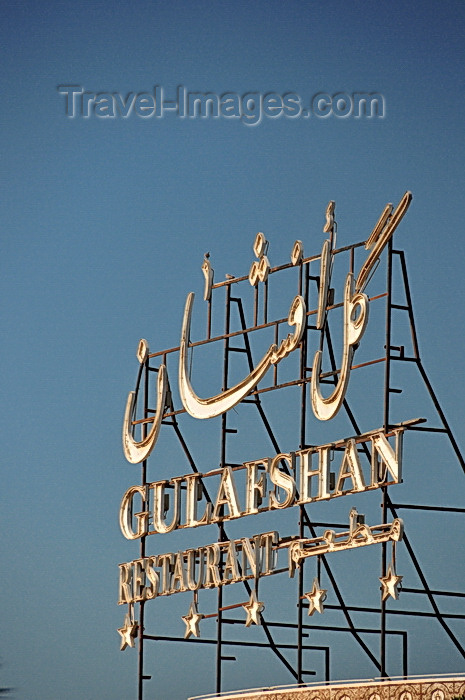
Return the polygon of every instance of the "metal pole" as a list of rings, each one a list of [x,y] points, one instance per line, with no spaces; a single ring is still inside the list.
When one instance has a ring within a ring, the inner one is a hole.
[[[222,612],[223,604],[223,586],[218,587],[217,600],[218,605],[217,628],[216,670],[216,693],[221,694],[222,672],[222,635],[223,616]],[[230,331],[231,291],[231,285],[227,285],[226,289],[225,310],[225,336],[223,358],[223,386],[222,391],[226,390],[228,386],[229,360],[229,349],[230,341],[228,335]],[[220,458],[220,467],[223,469],[226,465],[226,447],[227,425],[227,413],[223,413],[221,417],[221,435]],[[218,541],[222,541],[226,539],[224,529],[222,524],[219,525]],[[220,564],[220,570],[222,567],[222,558]]]
[[[392,296],[392,239],[388,243],[387,260],[387,286],[386,309],[386,322],[385,345],[386,354],[384,388],[384,432],[387,433],[389,429],[390,383],[391,334]],[[386,601],[381,599],[380,622],[380,653],[381,677],[387,677],[386,668]],[[385,577],[387,569],[387,543],[383,543],[381,551],[381,576]],[[387,519],[387,486],[382,487],[382,523],[386,525]]]
[[[303,606],[302,602],[304,586],[304,562],[302,562],[299,572],[298,583],[298,618],[297,641],[297,682],[302,684],[303,666],[303,648],[302,644],[303,632]],[[306,445],[306,419],[307,397],[307,384],[303,381],[301,387],[300,436],[300,449],[304,449]],[[306,307],[308,309],[309,275],[309,265],[308,263],[303,271],[304,266],[300,264],[299,273],[299,291],[302,295],[302,286],[305,285],[304,296]],[[300,362],[300,380],[306,379],[307,357],[307,327],[301,343]],[[299,537],[305,537],[304,528],[305,506],[299,506]],[[309,324],[306,320],[306,326]]]
[[[143,668],[144,662],[144,618],[145,616],[144,601],[140,601],[139,606],[138,652],[138,700],[143,700],[143,688],[144,672]],[[148,396],[150,372],[149,371],[149,359],[146,358],[144,368],[144,412],[143,410],[144,419],[148,418]],[[141,484],[145,487],[147,483],[147,460],[142,461],[141,476]],[[144,559],[146,551],[146,537],[145,535],[140,538],[140,558]],[[147,423],[143,423],[142,430],[142,435],[144,439],[147,435]],[[145,500],[146,496],[144,498],[143,510],[148,510],[148,505]]]

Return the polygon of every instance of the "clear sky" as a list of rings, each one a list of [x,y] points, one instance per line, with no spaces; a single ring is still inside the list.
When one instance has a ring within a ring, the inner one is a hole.
[[[217,280],[249,272],[255,233],[265,231],[272,266],[287,262],[294,241],[301,238],[307,255],[320,252],[326,203],[335,199],[340,246],[366,239],[387,201],[397,203],[407,189],[415,199],[395,238],[406,254],[423,361],[462,450],[465,382],[463,367],[465,277],[462,270],[465,251],[462,223],[464,203],[463,69],[465,6],[461,0],[439,2],[239,1],[37,2],[1,4],[2,64],[2,246],[0,279],[2,306],[2,497],[0,511],[2,539],[0,686],[14,686],[16,700],[130,700],[136,693],[136,651],[120,652],[118,630],[125,613],[117,604],[118,564],[138,557],[138,544],[124,540],[118,525],[118,508],[125,489],[139,481],[139,469],[125,462],[121,447],[121,424],[127,393],[135,386],[137,342],[144,336],[154,352],[178,345],[185,294],[195,290],[200,333],[203,253],[209,249]],[[384,118],[297,116],[287,112],[252,125],[245,118],[181,118],[171,111],[161,118],[140,116],[135,108],[128,117],[101,118],[90,103],[90,117],[66,115],[66,96],[56,88],[73,84],[88,93],[153,94],[156,84],[173,100],[180,85],[188,92],[297,94],[306,108],[317,93],[378,93],[384,97]],[[395,498],[440,505],[463,506],[463,474],[446,445],[411,442],[405,455],[405,492]],[[147,685],[147,697],[174,700],[215,689],[207,676],[215,661],[206,646],[168,644],[147,649],[154,680]],[[431,587],[462,591],[465,578],[461,516],[435,516],[431,534],[422,537],[422,520],[407,511]],[[418,628],[419,651],[412,650],[411,673],[463,672],[463,659],[447,645],[438,627],[423,623]],[[258,654],[259,665],[229,665],[224,687],[292,682],[271,657]],[[180,635],[191,598],[185,594],[151,602],[155,628]],[[334,655],[334,677],[351,678],[377,676],[375,668],[336,640],[341,656]],[[202,425],[193,430],[192,445],[203,472],[213,467],[217,437]],[[351,582],[357,555],[353,552],[339,576],[353,591],[369,573],[377,581],[372,556],[359,559],[360,581]],[[368,387],[354,384],[350,398],[358,406],[382,401]],[[173,462],[168,449],[160,454],[160,475],[175,476],[188,471]],[[424,401],[419,408],[406,401],[400,419],[432,414]],[[150,543],[153,553],[185,547],[182,538]],[[250,435],[242,458],[260,456]],[[266,530],[258,520],[245,526],[249,535]],[[404,586],[418,584],[405,561]],[[307,659],[321,679],[321,657]],[[394,673],[400,673],[396,648],[390,659]],[[463,642],[463,621],[450,623]],[[459,612],[459,605],[440,603],[444,612]],[[315,632],[314,644],[334,642]],[[198,535],[205,543],[215,540],[211,531]],[[298,445],[284,433],[282,440],[292,450]],[[360,503],[349,497],[343,512]],[[212,634],[205,620],[202,635]]]

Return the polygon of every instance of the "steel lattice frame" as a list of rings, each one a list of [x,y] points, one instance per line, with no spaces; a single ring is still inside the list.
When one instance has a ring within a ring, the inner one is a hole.
[[[387,620],[390,615],[433,617],[442,628],[459,654],[465,659],[464,646],[449,626],[449,618],[465,620],[465,614],[445,615],[439,609],[437,597],[465,598],[465,593],[431,590],[409,539],[406,534],[403,541],[413,566],[422,584],[420,588],[402,588],[403,592],[424,596],[430,604],[431,612],[421,612],[405,609],[388,609],[384,600],[378,608],[349,606],[337,583],[328,556],[318,556],[318,579],[322,570],[331,584],[338,603],[324,608],[342,611],[346,626],[305,624],[304,615],[307,606],[304,595],[304,565],[298,570],[297,591],[297,621],[285,623],[269,621],[262,615],[263,642],[227,639],[226,628],[244,622],[229,615],[230,609],[239,606],[225,606],[223,602],[223,586],[217,588],[217,612],[205,617],[216,617],[216,637],[208,639],[185,639],[181,637],[151,634],[145,630],[145,602],[138,603],[138,700],[144,700],[144,682],[152,677],[144,673],[145,642],[170,642],[214,645],[216,649],[216,693],[222,692],[222,664],[231,657],[225,656],[225,650],[235,646],[268,647],[297,683],[304,683],[307,676],[314,672],[304,669],[304,652],[313,649],[324,654],[325,681],[330,682],[330,647],[304,644],[307,630],[314,629],[350,634],[381,677],[387,678],[386,643],[389,634],[401,640],[403,676],[408,674],[408,634],[406,630],[388,629]],[[441,424],[440,428],[417,424],[407,425],[406,430],[445,434],[452,445],[461,470],[465,472],[465,463],[420,359],[404,251],[394,250],[391,240],[385,253],[387,276],[386,291],[375,298],[385,300],[385,356],[371,362],[384,362],[384,432],[390,430],[390,402],[392,391],[391,372],[395,362],[413,363],[428,391]],[[320,333],[320,348],[324,344],[330,357],[331,371],[324,375],[327,382],[336,384],[338,369],[328,322],[321,331],[312,323],[316,310],[312,308],[312,284],[318,294],[320,280],[318,275],[311,274],[311,268],[320,260],[320,255],[302,259],[298,264],[286,264],[270,269],[270,276],[292,266],[298,269],[298,292],[305,300],[307,311],[306,331],[300,346],[300,375],[295,381],[279,383],[277,366],[274,370],[273,382],[264,388],[256,387],[243,402],[253,405],[276,454],[281,452],[262,402],[264,392],[278,391],[286,386],[300,387],[300,449],[307,447],[306,432],[308,405],[308,388],[311,378],[308,355],[310,333]],[[254,366],[250,339],[255,331],[274,327],[277,340],[280,325],[288,319],[268,322],[268,279],[261,284],[262,302],[260,306],[259,283],[255,286],[253,326],[247,327],[242,298],[234,293],[242,281],[248,285],[248,277],[235,277],[212,285],[212,292],[222,288],[225,293],[225,326],[222,335],[212,337],[212,299],[208,301],[206,340],[191,342],[191,348],[204,344],[221,342],[223,346],[223,392],[229,385],[229,361],[232,353],[243,352],[250,372]],[[155,413],[149,404],[149,389],[156,378],[160,363],[179,353],[179,347],[160,352],[151,353],[140,367],[136,389],[143,407],[143,417],[133,421],[133,425],[141,425],[145,435]],[[393,502],[386,486],[381,488],[383,524],[403,510],[416,509],[446,513],[465,513],[465,509]],[[172,428],[194,473],[199,471],[180,426],[184,408],[175,408],[171,394],[161,423]],[[408,315],[413,353],[407,356],[404,346],[392,346],[392,318],[395,311]],[[316,537],[317,528],[330,523],[312,522],[307,506],[297,506],[299,512],[299,537]],[[234,431],[228,427],[228,412],[221,416],[220,453],[220,469],[228,465],[227,450],[228,436]],[[393,300],[393,266],[397,262],[400,267],[400,277],[406,304],[396,304]],[[356,626],[352,613],[373,613],[380,623],[369,628]],[[274,638],[282,627],[295,632],[295,644],[280,644]],[[333,255],[348,254],[352,272],[356,252],[364,243],[332,250]],[[365,633],[379,635],[379,655],[374,654],[362,637]],[[362,434],[346,398],[343,408],[356,435]],[[387,543],[381,545],[381,576],[385,576],[387,567]],[[149,459],[142,463],[141,486],[148,484]],[[231,315],[234,308],[238,314],[241,329],[231,331]],[[225,523],[219,522],[218,527],[218,542],[227,540]],[[146,557],[146,535],[140,538],[140,558]],[[284,652],[288,649],[294,650],[297,663],[290,663]],[[249,596],[252,588],[248,581],[243,581],[246,591]],[[205,499],[211,503],[211,497],[203,486]],[[366,443],[362,443],[362,449],[370,457]],[[264,321],[258,324],[260,310]],[[331,302],[328,309],[339,306]],[[370,362],[352,368],[360,369]]]

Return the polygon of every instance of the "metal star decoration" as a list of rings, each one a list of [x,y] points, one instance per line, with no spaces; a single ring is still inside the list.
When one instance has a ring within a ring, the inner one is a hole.
[[[308,593],[304,594],[305,598],[309,601],[309,605],[308,614],[310,617],[316,611],[323,614],[323,603],[326,599],[327,595],[327,589],[320,589],[319,584],[318,578],[314,578],[313,583],[312,590]]]
[[[130,614],[126,614],[124,623],[123,627],[118,629],[118,633],[119,633],[121,637],[121,641],[120,650],[125,650],[128,646],[133,648],[135,645],[134,641],[137,635],[138,627],[137,621],[131,620]]]
[[[200,637],[199,624],[200,620],[205,616],[202,614],[198,613],[196,602],[192,602],[190,606],[188,615],[182,617],[186,627],[184,638],[187,639],[192,635],[196,637]]]
[[[398,586],[400,586],[403,578],[402,576],[397,576],[396,574],[394,565],[391,562],[388,567],[386,576],[382,577],[379,579],[382,585],[382,601],[385,601],[389,596],[397,600],[399,596]]]
[[[260,617],[260,613],[264,610],[265,607],[263,602],[257,600],[256,596],[255,591],[252,591],[249,602],[242,606],[246,612],[247,616],[245,626],[248,627],[253,623],[257,625],[261,625]]]

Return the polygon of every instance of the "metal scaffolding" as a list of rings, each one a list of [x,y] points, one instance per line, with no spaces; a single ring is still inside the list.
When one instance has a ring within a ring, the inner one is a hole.
[[[244,621],[233,616],[242,603],[229,605],[224,602],[224,586],[216,588],[216,610],[202,617],[216,619],[216,634],[210,638],[185,638],[174,635],[153,634],[146,630],[145,601],[138,602],[138,700],[144,700],[146,682],[153,677],[145,672],[147,645],[152,643],[203,644],[215,647],[215,693],[221,693],[224,664],[234,659],[230,652],[236,647],[268,648],[297,684],[305,684],[307,678],[317,673],[307,668],[310,651],[322,654],[325,682],[331,682],[331,644],[317,645],[306,643],[310,630],[350,635],[380,677],[388,679],[387,642],[390,637],[400,642],[403,677],[409,674],[409,642],[408,619],[413,616],[433,619],[443,630],[453,648],[465,659],[464,643],[452,629],[451,620],[465,620],[465,614],[444,614],[437,600],[465,600],[465,592],[431,589],[409,535],[405,533],[402,544],[422,585],[402,588],[403,598],[427,600],[430,611],[420,611],[407,606],[392,608],[382,598],[378,607],[348,605],[347,593],[334,574],[331,557],[322,554],[317,556],[317,580],[324,576],[336,599],[335,604],[325,604],[325,610],[339,611],[344,619],[344,625],[315,624],[312,618],[304,619],[309,604],[305,594],[305,563],[298,567],[296,579],[289,581],[289,595],[296,595],[297,616],[286,622],[271,620],[261,614],[262,641],[237,638],[228,631],[237,631]],[[281,380],[277,364],[273,369],[272,381],[255,387],[241,403],[250,405],[277,456],[282,453],[262,399],[268,394],[293,386],[299,394],[300,451],[310,446],[307,437],[310,407],[308,395],[312,374],[309,358],[311,340],[326,352],[331,367],[320,376],[320,382],[336,386],[339,372],[330,320],[331,311],[342,308],[332,289],[328,290],[325,322],[321,328],[316,323],[317,310],[314,300],[320,292],[319,254],[269,269],[264,281],[255,283],[251,326],[247,325],[243,298],[239,294],[241,282],[250,287],[249,277],[233,277],[211,285],[211,295],[207,301],[206,338],[189,343],[190,352],[203,345],[221,344],[223,355],[223,393],[230,385],[230,360],[234,354],[241,354],[250,373],[255,367],[252,338],[259,331],[273,332],[276,345],[287,319],[269,320],[269,286],[275,275],[292,268],[296,271],[298,293],[306,301],[306,328],[300,345],[299,372],[297,378]],[[461,469],[465,473],[465,462],[420,358],[404,251],[394,249],[391,239],[385,252],[386,285],[384,291],[370,298],[370,303],[385,304],[384,355],[352,366],[352,371],[361,371],[372,365],[384,365],[383,416],[383,432],[387,435],[400,424],[391,422],[392,395],[402,391],[392,384],[393,368],[400,363],[413,365],[428,392],[440,426],[418,420],[406,421],[404,427],[406,431],[446,435]],[[134,413],[132,423],[146,436],[155,412],[149,401],[161,362],[167,366],[179,353],[179,346],[161,352],[149,353],[140,367],[136,387],[138,417]],[[424,513],[465,513],[465,508],[399,502],[391,497],[389,485],[380,488],[382,523],[387,525],[389,517],[398,518],[403,511],[420,510]],[[182,421],[186,409],[175,405],[172,393],[168,390],[162,425],[172,428],[193,473],[199,473],[200,469],[185,438]],[[314,521],[309,506],[299,505],[294,509],[298,516],[297,529],[299,538],[316,538],[321,528],[347,526],[343,524]],[[228,441],[238,432],[229,422],[230,413],[222,413],[219,441],[219,469],[241,466],[228,460]],[[392,329],[394,314],[403,315],[408,322],[410,337],[408,345],[393,345]],[[221,291],[225,294],[224,331],[213,336],[213,296]],[[330,245],[332,259],[346,255],[349,268],[353,273],[355,258],[363,242],[337,249],[332,235]],[[363,435],[347,397],[342,408],[356,437]],[[388,570],[388,542],[381,543],[380,576],[385,577]],[[393,291],[393,272],[395,265],[401,293],[406,303],[396,303]],[[149,458],[141,463],[141,486],[146,487],[149,481]],[[217,522],[218,542],[228,541],[227,522]],[[369,613],[374,619],[369,627],[356,622],[358,613]],[[357,450],[371,460],[370,446],[366,440],[358,443]],[[254,581],[245,580],[234,585],[244,587],[248,598],[254,591]],[[378,654],[365,640],[366,635],[379,637]],[[147,535],[140,537],[140,558],[147,555]],[[293,643],[279,641],[282,629],[295,638]],[[400,629],[393,629],[387,624],[393,615],[402,624]],[[203,499],[212,504],[213,497],[202,483]],[[239,328],[233,328],[232,317],[239,319]],[[283,472],[288,468],[283,460]]]

